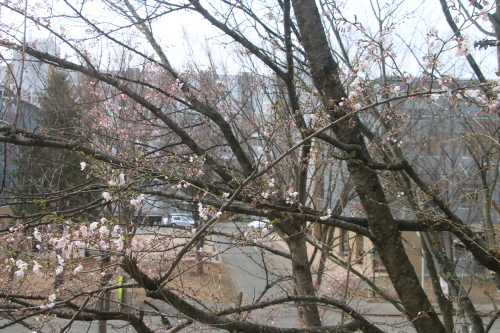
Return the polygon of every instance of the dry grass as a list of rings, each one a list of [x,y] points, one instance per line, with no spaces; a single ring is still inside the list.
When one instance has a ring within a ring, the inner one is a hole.
[[[174,291],[183,298],[213,305],[234,302],[236,297],[230,277],[223,263],[207,261],[203,263],[204,271],[201,275],[197,273],[196,261],[188,259],[182,261],[174,272],[173,278],[165,287]],[[64,277],[63,284],[56,288],[53,278],[43,279],[29,272],[29,277],[15,277],[13,281],[9,282],[4,279],[1,288],[4,294],[25,294],[47,297],[52,294],[56,294],[59,300],[66,298],[85,291],[98,290],[102,279],[102,272],[100,260],[94,258],[84,260],[84,270],[76,275],[70,273]],[[127,289],[127,304],[134,308],[144,308],[145,301],[159,303],[147,297],[145,291],[140,287]],[[152,277],[156,277],[168,267],[169,262],[143,260],[139,264],[142,270],[146,272]],[[109,285],[116,285],[121,271],[116,265],[110,264],[107,271],[111,279]],[[117,292],[113,291],[109,297],[112,301],[111,309],[118,307]],[[89,302],[89,306],[94,306],[98,299],[95,297]],[[79,303],[84,302],[85,297],[78,297],[74,302]],[[48,303],[44,301],[34,301],[35,304]],[[127,283],[133,283],[129,279]],[[160,265],[164,266],[162,271]]]
[[[222,262],[212,262],[208,261],[204,263],[204,273],[200,275],[197,272],[196,262],[193,260],[186,260],[181,262],[175,273],[175,278],[165,286],[184,298],[198,301],[202,303],[214,304],[221,303],[230,303],[235,301],[236,297],[236,293],[227,270]],[[149,299],[145,295],[144,290],[137,289],[133,302],[137,304]]]

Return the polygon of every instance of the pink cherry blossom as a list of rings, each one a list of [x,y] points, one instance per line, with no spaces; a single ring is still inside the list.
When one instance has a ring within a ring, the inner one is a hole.
[[[258,245],[261,245],[263,243],[263,239],[259,237],[255,239],[254,238],[254,243]]]

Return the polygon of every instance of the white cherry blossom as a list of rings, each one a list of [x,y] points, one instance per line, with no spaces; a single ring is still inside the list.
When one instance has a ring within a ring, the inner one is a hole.
[[[112,197],[110,193],[108,192],[104,192],[103,191],[102,196],[106,201],[111,201],[112,199]]]
[[[57,266],[55,269],[55,274],[56,276],[62,274],[62,273],[64,269],[64,267],[62,266]]]
[[[95,230],[98,226],[99,224],[99,222],[92,222],[90,225],[89,230],[90,228],[90,232],[91,231]]]
[[[101,226],[99,230],[99,233],[104,236],[105,235],[109,235],[110,232],[108,228],[106,227],[108,226]]]

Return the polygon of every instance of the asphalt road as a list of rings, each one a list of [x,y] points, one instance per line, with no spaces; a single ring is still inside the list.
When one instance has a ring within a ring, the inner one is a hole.
[[[229,241],[225,238],[219,236],[217,239],[222,256],[223,261],[232,274],[236,285],[239,291],[243,292],[244,303],[251,303],[259,299],[265,299],[269,297],[275,297],[280,294],[285,294],[283,290],[286,286],[286,281],[280,281],[281,277],[291,275],[291,268],[287,261],[278,256],[265,251],[261,251],[258,247],[245,245],[238,246],[232,245],[228,245]],[[218,230],[233,234],[239,231],[235,226],[225,225]],[[243,227],[241,230],[246,231]]]
[[[229,245],[229,240],[224,237],[219,236],[214,240],[218,242],[219,249],[222,253],[221,258],[230,272],[232,276],[236,289],[243,293],[242,305],[246,305],[259,301],[285,296],[290,290],[291,284],[290,280],[291,272],[291,267],[288,260],[284,260],[279,256],[261,250],[257,247],[249,245],[243,242],[240,246]],[[285,306],[280,306],[254,311],[253,316],[254,320],[264,324],[288,327],[296,327],[297,319],[295,307],[289,305]],[[243,232],[252,230],[246,227],[246,223],[224,223],[215,228],[219,231],[234,235]]]

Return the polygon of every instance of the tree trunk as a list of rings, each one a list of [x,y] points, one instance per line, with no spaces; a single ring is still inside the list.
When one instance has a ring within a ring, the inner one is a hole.
[[[410,262],[406,253],[379,180],[377,173],[367,167],[371,160],[366,149],[359,127],[352,117],[336,124],[332,129],[337,138],[345,145],[345,150],[353,157],[347,163],[351,178],[368,220],[371,239],[380,255],[381,259],[387,270],[396,291],[406,310],[406,314],[413,323],[418,332],[447,332],[439,319],[420,284],[414,269]],[[338,106],[342,99],[346,97],[342,84],[339,79],[338,65],[332,56],[315,0],[292,0],[295,15],[302,39],[301,39],[311,71],[313,81],[323,105],[330,114],[332,122],[345,116],[352,110]]]
[[[298,232],[289,236],[287,243],[288,243],[290,250],[293,274],[296,290],[299,295],[304,295],[315,296],[315,291],[311,271],[308,258],[305,236],[303,232]],[[314,304],[307,305],[301,304],[299,307],[299,315],[302,314],[304,325],[308,327],[321,326],[321,322],[319,312],[317,306]]]

